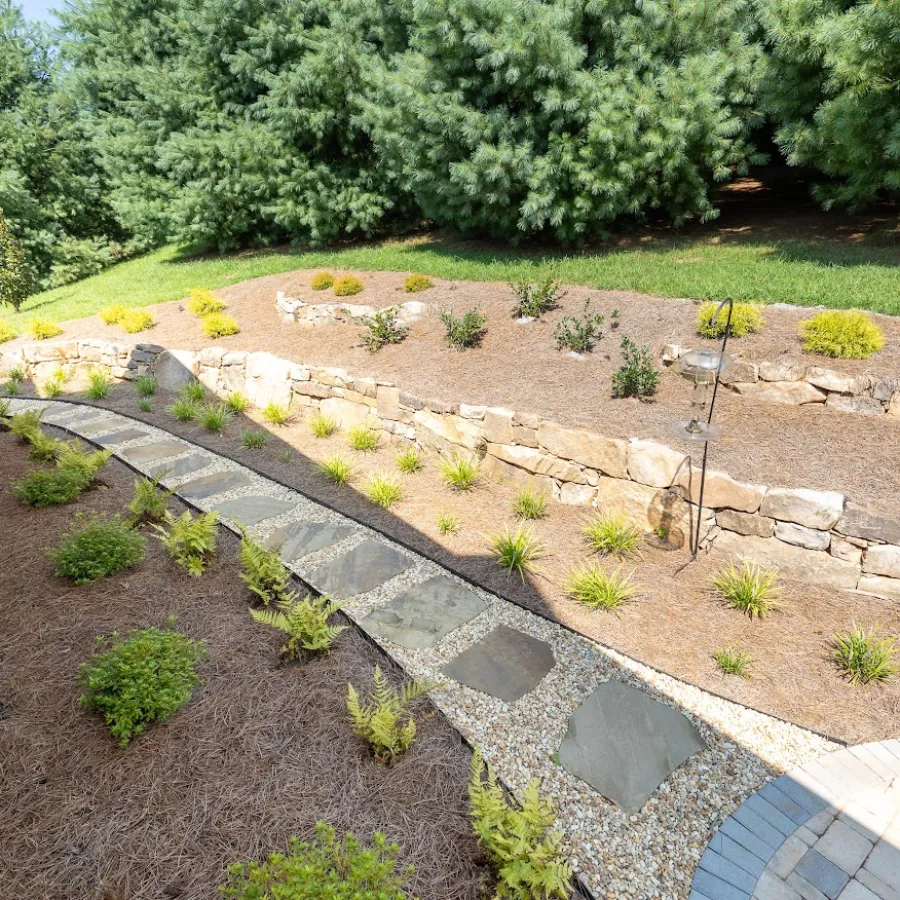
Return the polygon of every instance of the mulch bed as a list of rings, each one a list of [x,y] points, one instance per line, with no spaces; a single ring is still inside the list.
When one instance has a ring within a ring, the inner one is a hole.
[[[441,714],[429,717],[409,754],[391,769],[377,765],[348,725],[344,702],[347,681],[366,686],[377,663],[397,681],[398,669],[355,630],[344,632],[331,654],[299,666],[278,666],[279,633],[251,622],[236,559],[236,538],[221,529],[218,558],[201,579],[190,578],[171,561],[157,540],[148,537],[146,561],[138,568],[79,588],[56,578],[41,548],[54,544],[80,511],[110,515],[122,510],[133,491],[133,474],[115,460],[101,473],[102,485],[71,506],[45,510],[26,509],[14,499],[9,483],[28,469],[26,451],[9,434],[0,434],[0,517],[4,531],[0,604],[0,867],[3,896],[47,900],[212,899],[229,862],[259,858],[286,845],[289,836],[311,837],[317,819],[367,839],[378,829],[400,845],[402,862],[417,866],[410,891],[424,900],[473,900],[478,897],[483,861],[469,825],[466,791],[471,754]],[[190,703],[165,724],[157,724],[123,751],[111,738],[99,716],[78,707],[77,669],[93,653],[97,635],[155,625],[162,627],[172,614],[180,631],[206,642],[211,655],[200,667],[203,681]]]
[[[547,551],[525,583],[501,570],[489,554],[485,536],[516,524],[509,507],[514,489],[486,481],[469,493],[452,492],[440,479],[433,454],[422,471],[413,476],[400,475],[393,460],[397,449],[384,441],[376,454],[353,453],[340,432],[325,440],[316,440],[302,420],[277,429],[263,422],[257,413],[235,418],[221,435],[212,435],[195,425],[178,423],[164,411],[171,398],[156,396],[152,415],[136,411],[134,389],[119,384],[104,405],[156,425],[240,461],[383,532],[488,589],[675,676],[732,699],[852,744],[895,736],[900,718],[900,681],[866,687],[847,684],[832,662],[830,642],[835,632],[860,624],[879,622],[888,633],[900,633],[900,612],[896,604],[870,597],[785,580],[782,609],[768,618],[754,621],[724,606],[710,590],[710,579],[722,561],[703,556],[685,568],[689,555],[645,546],[640,558],[625,562],[624,571],[633,572],[641,594],[618,615],[586,610],[564,593],[560,586],[571,566],[593,559],[580,530],[586,510],[549,503],[547,516],[533,527]],[[388,511],[373,505],[363,493],[367,472],[393,471],[405,483],[405,498]],[[712,658],[713,651],[733,645],[749,651],[754,659],[751,679],[721,676]],[[357,469],[353,484],[335,488],[315,469],[315,462],[338,452],[352,458]],[[247,452],[241,446],[242,429],[264,427],[271,435],[263,451]],[[457,536],[440,536],[435,521],[441,511],[453,512],[462,522]],[[608,570],[616,563],[600,560]],[[280,458],[288,450],[290,462]]]

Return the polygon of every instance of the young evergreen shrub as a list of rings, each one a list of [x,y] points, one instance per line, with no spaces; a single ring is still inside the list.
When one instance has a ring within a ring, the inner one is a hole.
[[[612,377],[612,395],[617,398],[633,397],[643,399],[654,395],[658,388],[660,374],[655,368],[649,348],[645,345],[639,349],[628,337],[623,337],[621,347],[624,361],[622,366]]]
[[[265,862],[236,863],[228,867],[227,881],[220,889],[222,894],[231,900],[268,900],[275,897],[284,900],[409,900],[404,888],[414,871],[412,867],[398,873],[396,858],[399,849],[396,844],[388,844],[383,834],[376,832],[369,847],[362,843],[350,832],[338,841],[332,827],[319,821],[316,826],[316,838],[310,844],[292,836],[286,852],[273,852]]]
[[[243,530],[239,550],[239,560],[242,568],[241,577],[248,589],[262,604],[267,606],[271,603],[285,602],[295,597],[291,587],[291,578],[277,551],[267,549],[248,536]]]
[[[204,332],[206,336],[213,339],[236,334],[240,332],[240,328],[236,320],[232,317],[223,313],[210,313],[202,317],[201,324]]]
[[[409,328],[398,323],[398,311],[394,307],[377,312],[373,318],[367,320],[366,325],[367,331],[362,334],[363,341],[369,352],[376,352],[383,347],[389,344],[401,343],[409,333]]]
[[[261,428],[249,428],[241,432],[241,446],[246,450],[262,450],[265,446],[270,437]]]
[[[137,333],[148,329],[154,325],[154,320],[151,313],[145,310],[133,309],[128,311],[121,317],[119,325],[129,334]]]
[[[354,733],[366,740],[379,762],[389,765],[408,749],[414,740],[416,733],[415,719],[410,707],[415,700],[441,684],[433,682],[406,682],[399,693],[391,688],[377,665],[374,672],[372,692],[368,703],[362,703],[355,688],[348,682],[347,706]]]
[[[190,699],[199,679],[195,666],[207,655],[204,645],[170,629],[151,629],[133,630],[127,639],[114,632],[109,643],[100,638],[102,650],[94,654],[90,662],[82,665],[79,675],[79,685],[85,690],[78,700],[80,704],[102,715],[113,736],[123,748],[155,722],[167,720]]]
[[[554,829],[556,814],[551,803],[540,796],[540,785],[535,779],[525,789],[521,808],[507,797],[491,766],[487,765],[487,779],[484,778],[484,763],[480,752],[477,748],[473,755],[469,797],[474,833],[491,862],[497,881],[495,897],[512,900],[569,899],[573,872],[562,846],[562,834]]]
[[[857,310],[841,311],[830,310],[818,313],[811,319],[801,323],[799,327],[803,342],[803,347],[806,352],[834,358],[855,359],[865,359],[884,347],[885,339],[883,330],[865,314]]]
[[[558,282],[551,278],[537,284],[533,284],[526,278],[522,278],[509,285],[516,298],[516,302],[513,312],[515,316],[522,318],[538,318],[545,313],[558,307],[560,301],[567,293],[562,291]]]
[[[7,322],[0,320],[0,344],[15,339],[18,335],[17,331]]]
[[[47,318],[37,317],[29,322],[27,327],[30,334],[37,340],[43,340],[55,337],[63,333],[63,329],[53,321]]]
[[[283,662],[291,662],[308,655],[328,651],[342,631],[347,630],[348,626],[333,626],[328,624],[328,620],[340,607],[340,603],[331,603],[328,596],[313,598],[308,595],[302,600],[292,594],[271,608],[248,610],[256,622],[278,629],[288,635],[288,641],[278,650]]]
[[[187,306],[189,311],[194,315],[201,318],[210,314],[223,312],[227,307],[225,303],[216,296],[213,292],[206,289],[197,288],[190,290]]]
[[[327,289],[333,286],[335,278],[331,273],[321,272],[312,277],[310,284],[311,289],[318,291]]]
[[[132,527],[146,523],[156,523],[164,521],[168,512],[166,504],[168,499],[175,491],[160,490],[159,479],[143,477],[136,480],[134,495],[127,508],[130,514],[129,521]]]
[[[363,290],[364,286],[361,280],[353,276],[342,276],[334,280],[333,285],[334,295],[341,297],[355,295]]]
[[[217,543],[217,513],[213,511],[194,517],[188,509],[181,517],[177,519],[167,512],[164,525],[152,525],[158,533],[158,538],[178,565],[185,569],[192,577],[200,577],[208,566],[215,552]]]
[[[99,313],[99,317],[104,324],[109,325],[119,324],[128,312],[128,308],[121,304],[117,304],[106,308]]]
[[[143,562],[146,550],[145,539],[123,522],[119,516],[105,521],[95,517],[87,522],[83,516],[78,516],[75,527],[64,535],[57,548],[47,551],[54,564],[54,574],[58,577],[70,578],[76,585],[83,585]]]
[[[462,317],[454,316],[450,311],[442,312],[439,317],[445,328],[445,337],[449,346],[462,350],[473,348],[480,345],[485,333],[486,317],[476,309],[468,310]]]
[[[93,475],[70,466],[58,466],[54,469],[46,469],[34,470],[23,478],[13,483],[14,490],[18,499],[27,505],[37,509],[44,508],[71,503],[89,488],[93,480]]]
[[[585,301],[583,316],[579,318],[574,316],[565,316],[558,322],[554,333],[556,344],[558,350],[567,350],[577,353],[586,353],[592,351],[597,342],[602,338],[605,319],[604,314],[590,314],[590,301]]]
[[[433,287],[433,281],[426,276],[419,274],[414,274],[407,277],[404,282],[404,290],[408,293],[414,293],[423,291]]]
[[[95,400],[105,399],[108,396],[111,385],[109,373],[101,369],[95,369],[88,373],[89,386],[87,392],[88,396]]]
[[[761,331],[765,322],[760,304],[741,302],[736,302],[733,307],[730,330],[732,336],[738,338]],[[728,308],[724,306],[716,317],[716,313],[719,308],[719,304],[708,302],[701,305],[697,315],[696,325],[698,334],[710,338],[720,338],[724,336],[728,317]]]

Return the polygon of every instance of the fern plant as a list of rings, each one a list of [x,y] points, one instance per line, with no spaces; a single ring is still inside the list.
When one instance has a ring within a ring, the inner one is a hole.
[[[287,641],[278,652],[284,662],[292,662],[305,655],[328,651],[340,633],[349,627],[342,625],[329,625],[328,620],[340,607],[340,603],[331,603],[328,596],[313,598],[308,595],[300,601],[294,595],[278,603],[275,607],[264,609],[249,609],[251,615],[257,622],[282,630],[288,637]]]
[[[40,429],[41,419],[46,409],[35,410],[31,409],[14,414],[9,422],[9,430],[16,436],[20,438],[23,443],[32,443],[35,436],[41,433]]]
[[[179,566],[185,569],[192,577],[201,577],[215,552],[217,541],[216,525],[217,521],[217,513],[213,511],[193,517],[189,510],[177,519],[167,511],[164,525],[153,524],[158,533],[158,538]]]
[[[55,460],[63,449],[64,442],[46,435],[39,430],[33,437],[31,441],[31,447],[29,453],[29,460],[37,462],[51,462]]]
[[[110,377],[108,372],[102,369],[94,369],[88,375],[89,385],[87,393],[90,398],[96,400],[104,399],[108,396],[111,385]]]
[[[248,589],[266,606],[273,602],[284,602],[292,599],[294,595],[290,586],[290,575],[276,551],[267,549],[242,532],[239,550],[239,560],[242,568],[241,577]]]
[[[175,491],[159,490],[159,479],[144,477],[136,480],[134,495],[127,508],[130,514],[129,521],[133,527],[143,523],[161,522],[165,520],[167,512],[166,501]]]
[[[373,677],[373,687],[371,697],[367,703],[363,703],[353,685],[348,683],[347,705],[353,731],[368,742],[377,760],[383,764],[390,765],[411,746],[416,734],[415,719],[410,707],[415,700],[441,684],[434,682],[406,682],[399,693],[390,686],[377,665]]]

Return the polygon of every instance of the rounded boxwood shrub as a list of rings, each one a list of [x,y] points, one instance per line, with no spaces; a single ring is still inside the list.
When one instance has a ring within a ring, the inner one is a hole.
[[[358,293],[362,291],[364,286],[361,280],[353,276],[343,276],[336,279],[333,284],[334,292],[335,296],[350,296]]]
[[[168,719],[189,700],[199,679],[195,665],[207,655],[205,646],[171,629],[174,620],[169,621],[170,628],[163,630],[153,628],[132,631],[127,639],[114,632],[109,645],[103,637],[98,639],[106,649],[94,654],[90,662],[82,664],[78,684],[85,690],[78,700],[80,704],[101,714],[113,735],[123,747],[155,722]]]
[[[885,339],[882,329],[867,316],[858,310],[840,311],[829,310],[819,313],[799,326],[805,352],[834,358],[855,359],[865,359],[884,347]]]
[[[86,584],[142,562],[145,556],[146,544],[145,539],[123,522],[119,516],[104,522],[95,517],[87,523],[79,516],[75,527],[63,536],[58,547],[47,552],[55,566],[54,574],[59,577],[71,578],[77,585]]]
[[[319,272],[311,279],[310,286],[315,291],[325,290],[331,287],[334,283],[334,277],[331,273],[323,272]]]
[[[761,331],[765,321],[760,306],[756,304],[739,302],[734,304],[731,321],[731,335],[738,338]],[[697,314],[697,332],[702,336],[710,338],[723,337],[728,319],[728,310],[725,306],[714,320],[715,315],[719,308],[719,304],[708,302],[702,304]]]
[[[413,274],[406,278],[404,284],[404,290],[408,293],[414,293],[423,291],[434,286],[431,279],[426,276],[419,274]]]

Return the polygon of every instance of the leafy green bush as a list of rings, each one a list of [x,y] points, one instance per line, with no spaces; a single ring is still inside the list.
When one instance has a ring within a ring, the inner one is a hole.
[[[18,335],[17,331],[6,321],[0,320],[0,344],[15,339]]]
[[[404,290],[408,293],[414,293],[423,291],[433,287],[433,281],[426,276],[419,274],[412,274],[405,279],[404,284]]]
[[[365,846],[350,832],[338,842],[332,827],[320,822],[316,826],[316,838],[312,843],[302,842],[296,837],[290,838],[287,853],[272,853],[265,862],[236,863],[228,867],[228,880],[221,888],[222,895],[233,900],[365,900],[409,900],[403,888],[414,871],[412,867],[397,873],[397,844],[388,844],[383,834],[375,832],[371,846]]]
[[[885,341],[883,330],[862,312],[856,310],[842,311],[831,311],[818,312],[812,319],[802,322],[799,327],[803,342],[803,347],[806,352],[834,358],[855,359],[865,359],[884,347]]]
[[[174,518],[171,513],[167,512],[164,525],[152,525],[158,531],[158,538],[179,566],[187,570],[188,574],[194,577],[199,577],[203,574],[216,550],[217,540],[217,513],[213,511],[195,516],[188,510],[179,518]]]
[[[618,398],[631,397],[642,399],[654,395],[658,388],[660,374],[655,368],[649,348],[645,345],[639,349],[628,337],[623,337],[621,346],[623,357],[623,366],[612,376],[613,396]]]
[[[342,276],[335,279],[333,283],[334,294],[339,297],[355,295],[363,290],[364,286],[361,280],[353,276]]]
[[[614,612],[637,595],[637,590],[633,584],[631,575],[623,575],[620,567],[611,573],[607,573],[595,563],[573,569],[568,575],[565,582],[565,590],[577,600],[590,608]]]
[[[340,607],[340,603],[331,603],[328,596],[312,597],[308,595],[300,601],[295,595],[278,602],[274,608],[248,610],[252,617],[258,622],[278,629],[288,635],[288,640],[278,651],[283,661],[292,662],[308,654],[314,654],[330,650],[341,631],[347,630],[348,626],[333,626],[328,624],[328,620]]]
[[[53,563],[55,576],[72,579],[76,585],[83,585],[139,564],[144,559],[146,547],[144,538],[133,530],[118,517],[104,521],[94,517],[90,522],[79,516],[75,527],[64,535],[57,548],[47,551]]]
[[[369,352],[376,352],[383,347],[389,344],[396,344],[402,342],[409,333],[409,328],[398,323],[398,312],[396,308],[387,308],[376,313],[374,317],[366,321],[367,331],[362,334],[363,341]]]
[[[438,514],[437,523],[437,527],[440,534],[445,536],[450,535],[454,535],[458,532],[460,525],[459,519],[451,513],[443,512]]]
[[[29,334],[37,340],[43,340],[55,337],[63,333],[63,329],[56,323],[48,318],[36,317],[29,322],[27,327]]]
[[[740,567],[736,567],[733,563],[716,574],[713,579],[714,586],[730,606],[748,614],[751,619],[755,616],[762,618],[779,606],[778,569],[765,569],[744,559]]]
[[[583,314],[581,318],[569,315],[565,316],[558,322],[554,333],[556,344],[558,350],[568,350],[580,354],[592,351],[595,345],[602,337],[606,317],[602,314],[590,314],[590,300],[585,302]]]
[[[107,325],[112,325],[119,324],[128,311],[128,308],[120,304],[116,304],[102,310],[98,315],[102,322]]]
[[[294,597],[291,587],[291,578],[277,551],[267,549],[244,533],[243,531],[239,549],[239,560],[242,568],[241,577],[245,584],[253,595],[266,606],[271,603],[288,601]]]
[[[87,392],[90,398],[96,400],[104,399],[108,396],[111,385],[109,373],[101,369],[95,369],[88,373],[89,386]]]
[[[260,450],[264,448],[268,440],[268,435],[265,431],[258,429],[250,429],[242,431],[241,439],[243,448],[247,450]]]
[[[129,522],[133,527],[140,524],[162,522],[166,519],[167,511],[166,501],[175,491],[160,490],[159,479],[144,477],[136,479],[134,495],[127,508],[130,514]]]
[[[348,682],[347,706],[354,733],[366,740],[379,762],[389,765],[408,749],[416,736],[416,724],[410,706],[418,698],[440,685],[436,683],[405,682],[399,693],[391,688],[377,665],[373,677],[372,693],[368,703],[363,704],[355,688]]]
[[[54,469],[48,470],[42,469],[33,471],[23,478],[13,483],[17,498],[22,502],[34,508],[44,508],[71,503],[89,488],[93,480],[93,475],[69,466],[58,466]]]
[[[543,314],[558,307],[560,301],[566,294],[560,287],[560,283],[551,278],[537,284],[533,284],[526,278],[522,278],[509,285],[516,298],[516,304],[514,308],[514,315],[521,318],[538,318]]]
[[[731,320],[731,335],[738,338],[761,331],[765,323],[762,310],[759,304],[740,302],[734,302]],[[698,334],[710,338],[720,338],[724,335],[728,318],[727,304],[716,317],[719,304],[708,302],[701,305],[697,315],[696,325]]]
[[[397,455],[396,460],[398,468],[403,472],[407,474],[414,474],[423,468],[424,462],[422,453],[416,447],[410,447]]]
[[[152,374],[144,374],[136,378],[133,383],[138,393],[145,397],[153,396],[156,393],[158,385],[157,379]]]
[[[583,527],[583,531],[594,550],[624,558],[637,550],[642,540],[642,532],[639,526],[622,513],[616,512],[603,513],[598,511],[589,516]]]
[[[206,289],[196,288],[190,291],[187,306],[188,310],[194,315],[201,318],[213,313],[221,313],[227,308],[226,304],[211,291]]]
[[[203,428],[213,433],[219,433],[224,429],[230,418],[231,414],[227,407],[224,403],[209,403],[201,408],[198,413],[198,419]]]
[[[445,327],[445,337],[449,346],[462,350],[473,348],[481,345],[485,332],[486,318],[476,309],[471,309],[458,318],[448,311],[440,313],[439,319]]]
[[[309,419],[309,423],[311,430],[316,438],[326,438],[332,435],[338,429],[338,424],[336,420],[320,413],[316,413]]]
[[[473,488],[478,482],[480,478],[480,466],[469,457],[461,454],[457,454],[441,458],[439,464],[440,473],[447,486],[459,491],[467,491]]]
[[[63,445],[62,441],[48,436],[39,431],[38,433],[33,436],[29,453],[29,460],[37,462],[50,462],[55,461],[62,450]]]
[[[381,432],[375,428],[364,424],[355,426],[351,429],[348,435],[350,445],[354,450],[362,452],[376,452],[380,441]]]
[[[491,766],[487,765],[487,779],[484,778],[484,763],[480,752],[477,748],[473,756],[469,795],[473,827],[476,837],[488,856],[497,879],[495,900],[565,900],[569,897],[573,872],[563,850],[561,833],[554,829],[556,814],[551,803],[540,796],[540,785],[535,779],[525,789],[521,809],[508,799]]]
[[[224,313],[210,313],[202,317],[201,321],[201,325],[205,335],[210,338],[216,339],[221,337],[234,335],[240,333],[240,328],[236,320],[232,317]]]
[[[526,486],[518,492],[514,498],[512,505],[513,511],[517,518],[528,520],[534,520],[542,518],[546,513],[546,494],[537,492]]]
[[[327,289],[333,286],[334,282],[334,277],[331,273],[321,272],[315,275],[311,280],[310,285],[312,289],[318,291]]]
[[[119,323],[125,332],[131,334],[138,333],[148,329],[154,325],[154,320],[151,313],[145,310],[137,309],[133,309],[127,311],[121,318]]]
[[[352,462],[338,455],[335,455],[316,464],[318,469],[328,480],[337,485],[345,485],[352,477],[354,468]]]
[[[123,748],[155,722],[167,720],[190,699],[199,679],[195,667],[207,654],[204,645],[170,629],[162,630],[151,627],[144,630],[133,630],[127,639],[115,632],[109,645],[103,638],[99,639],[104,650],[94,654],[90,662],[81,665],[79,684],[85,690],[78,700],[82,705],[101,714],[114,737]]]
[[[533,571],[535,559],[542,555],[544,548],[531,530],[526,525],[521,525],[514,531],[508,528],[503,532],[489,536],[488,541],[497,563],[510,573],[517,572],[524,583],[525,573]]]
[[[724,674],[745,678],[749,676],[749,670],[752,663],[752,657],[749,653],[730,647],[714,651],[713,657],[719,670]]]
[[[894,677],[900,670],[897,659],[899,651],[895,637],[879,637],[879,626],[876,624],[867,631],[860,625],[855,625],[854,629],[834,635],[834,660],[851,683],[868,683],[872,681],[885,681]]]
[[[370,477],[366,487],[366,493],[369,499],[377,505],[387,509],[403,498],[404,490],[402,484],[392,476],[383,474],[375,474]]]
[[[262,416],[264,420],[274,425],[281,426],[286,424],[290,418],[290,411],[288,407],[271,402],[262,409]]]

